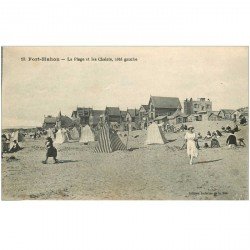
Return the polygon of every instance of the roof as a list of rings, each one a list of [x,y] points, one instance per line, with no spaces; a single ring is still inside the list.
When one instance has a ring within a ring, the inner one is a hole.
[[[216,114],[213,112],[209,114],[209,118],[211,116],[218,116],[218,114]]]
[[[211,113],[215,115],[218,115],[219,113],[219,111],[212,111]]]
[[[156,120],[154,121],[161,120],[168,117],[167,115],[161,115],[163,116],[159,116],[153,120]]]
[[[73,125],[73,121],[67,116],[61,116],[60,119],[62,128],[63,127],[69,127]]]
[[[176,110],[171,116],[176,117],[182,115],[181,111],[180,110]]]
[[[150,97],[155,108],[181,108],[181,104],[179,98],[177,97],[164,97],[156,96],[152,96]]]
[[[51,124],[55,124],[57,120],[57,118],[56,117],[48,116],[44,118],[44,123]]]
[[[237,111],[242,112],[248,112],[248,107],[244,107],[237,109]]]
[[[120,115],[120,111],[119,107],[106,107],[106,111],[108,115],[115,116],[120,116],[121,114]]]
[[[129,109],[128,108],[127,113],[129,113],[131,117],[136,117],[138,114],[138,110],[136,109]]]
[[[77,111],[73,111],[71,117],[76,116],[77,116]]]
[[[206,111],[201,111],[197,112],[197,114],[208,114],[208,112]]]
[[[141,108],[142,106],[145,110],[146,111],[150,110],[149,109],[149,105],[141,105]]]
[[[248,112],[241,112],[239,116],[241,117],[244,116],[248,116]]]
[[[224,113],[225,114],[233,114],[231,113],[235,112],[235,110],[229,109],[221,109],[220,111]]]

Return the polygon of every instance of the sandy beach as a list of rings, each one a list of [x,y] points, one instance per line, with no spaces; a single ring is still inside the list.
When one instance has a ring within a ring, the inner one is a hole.
[[[110,154],[93,153],[96,142],[85,145],[76,141],[72,141],[56,146],[58,150],[58,158],[61,164],[53,164],[52,158],[47,165],[42,164],[46,153],[44,145],[45,138],[34,139],[27,139],[22,144],[24,149],[14,154],[5,154],[2,163],[2,200],[50,199],[77,200],[107,199],[120,200],[228,200],[243,200],[248,199],[248,126],[240,126],[240,130],[235,136],[245,138],[246,147],[238,147],[234,149],[227,149],[226,140],[228,134],[224,134],[219,140],[221,148],[211,148],[199,150],[199,157],[195,161],[193,165],[189,165],[189,161],[185,149],[181,150],[184,140],[185,132],[173,133],[165,133],[168,143],[164,145],[153,145],[145,146],[146,131],[139,130],[130,132],[128,147],[132,151],[117,151]],[[229,123],[225,121],[204,121],[193,123],[196,132],[201,132],[204,138],[207,130],[213,131]],[[127,139],[123,132],[121,138],[125,144]],[[11,155],[15,156],[16,160],[7,160]],[[204,141],[200,139],[199,144],[203,146]]]

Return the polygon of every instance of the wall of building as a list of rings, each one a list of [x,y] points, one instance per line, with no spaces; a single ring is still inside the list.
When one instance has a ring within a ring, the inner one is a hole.
[[[192,114],[197,113],[203,111],[209,112],[212,111],[212,102],[210,100],[203,98],[197,99],[199,100],[194,100],[191,98],[191,99],[187,100],[189,99],[184,100],[184,113],[189,115]]]

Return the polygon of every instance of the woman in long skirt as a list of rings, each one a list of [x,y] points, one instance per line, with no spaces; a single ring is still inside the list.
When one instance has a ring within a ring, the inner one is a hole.
[[[53,145],[53,141],[51,137],[47,137],[46,140],[45,145],[47,150],[46,154],[46,158],[44,162],[43,160],[44,165],[45,163],[46,165],[49,157],[53,157],[54,161],[54,163],[58,163],[58,161],[56,157],[57,157],[57,150]]]
[[[190,160],[190,165],[194,164],[193,163],[193,159],[194,157],[197,158],[198,156],[198,150],[196,146],[197,137],[195,133],[194,132],[194,127],[192,126],[188,126],[188,130],[185,135],[185,139],[187,143],[187,155],[189,156]]]

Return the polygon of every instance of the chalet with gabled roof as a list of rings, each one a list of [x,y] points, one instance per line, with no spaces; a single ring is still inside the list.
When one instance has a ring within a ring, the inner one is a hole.
[[[142,122],[143,120],[146,121],[148,120],[148,116],[149,106],[147,105],[141,105],[140,109],[139,110],[139,121]]]
[[[85,125],[89,124],[89,118],[92,110],[93,110],[92,108],[78,107],[77,107],[76,111],[73,111],[71,117],[74,121],[77,120],[78,120],[81,125]]]
[[[154,96],[150,96],[150,98],[148,106],[149,106],[148,115],[150,120],[154,120],[155,118],[159,116],[166,115],[170,116],[176,112],[177,110],[181,110],[182,108],[179,98],[175,97],[166,97]]]
[[[236,110],[228,109],[221,109],[218,114],[219,117],[223,119],[230,120],[232,119],[232,116],[235,111]]]
[[[127,109],[126,116],[126,121],[129,122],[138,122],[139,115],[139,111],[136,109]]]
[[[105,112],[106,121],[109,123],[112,122],[116,122],[120,124],[121,122],[121,113],[119,107],[106,107]]]
[[[45,129],[54,128],[56,126],[57,118],[58,117],[54,117],[50,115],[49,115],[45,117],[44,116],[43,128]]]

